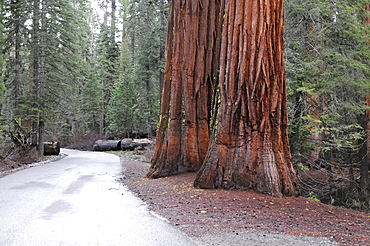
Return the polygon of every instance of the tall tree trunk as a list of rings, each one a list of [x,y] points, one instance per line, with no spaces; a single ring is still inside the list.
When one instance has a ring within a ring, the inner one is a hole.
[[[111,21],[110,26],[111,24],[110,31],[110,44],[113,48],[116,44],[115,38],[116,34],[116,0],[111,0]]]
[[[159,126],[157,130],[157,141],[155,153],[147,176],[153,178],[167,176],[190,171],[198,171],[206,155],[210,139],[210,130],[209,126],[211,115],[211,109],[213,93],[216,83],[219,52],[219,38],[222,14],[220,10],[224,0],[211,1],[203,0],[179,1],[172,0],[170,4],[170,12],[167,39],[167,56],[165,69],[163,94],[161,108],[161,116]]]
[[[370,162],[370,110],[366,110],[364,117],[363,122],[360,123],[364,128],[366,132],[366,136],[364,140],[364,144],[360,145],[362,146],[360,150],[361,164],[360,168],[361,178],[360,180],[361,194],[363,198],[367,198],[369,196],[370,192],[370,182],[369,178]],[[369,108],[370,106],[370,93],[369,91],[366,100],[366,104]],[[365,23],[370,24],[370,17],[366,17]],[[365,6],[366,11],[370,11],[370,4],[369,4]],[[369,43],[370,45],[370,41],[369,39]]]
[[[126,34],[125,23],[126,22],[122,21],[122,30],[121,39],[120,54],[120,58],[119,62],[120,66],[120,70],[119,77],[122,77],[124,75],[126,63],[125,65],[125,52]],[[125,14],[122,19],[125,20],[126,16],[126,14]]]
[[[19,108],[18,103],[20,95],[20,76],[21,62],[20,51],[21,45],[20,20],[19,11],[16,10],[15,23],[15,34],[14,32],[15,38],[15,48],[14,52],[15,56],[15,62],[14,81],[13,79],[14,87],[14,116],[17,117],[19,116]]]
[[[261,1],[245,0],[229,0],[226,7],[225,22],[223,26],[221,53],[220,76],[221,101],[216,141],[212,145],[210,151],[194,183],[196,187],[204,188],[249,189],[279,197],[283,196],[295,196],[299,194],[295,171],[292,164],[287,129],[288,121],[286,99],[286,86],[283,55],[283,27],[284,13],[283,0],[265,0]]]
[[[367,110],[366,113],[366,121],[367,139],[367,160],[368,170],[370,170],[370,110]],[[367,101],[367,106],[370,107],[370,93],[368,90],[368,94],[366,99]],[[370,14],[370,4],[369,4],[367,6],[366,4],[366,9]],[[370,17],[367,17],[366,19],[366,23],[369,24],[370,24]],[[368,185],[369,187],[370,183],[368,180]],[[370,38],[369,40],[369,45],[370,43]],[[370,190],[370,187],[367,188]]]
[[[366,114],[361,115],[358,117],[358,121],[361,126],[365,129],[366,134],[364,138],[359,140],[359,145],[361,146],[359,150],[360,168],[360,180],[361,196],[364,198],[368,197],[370,192],[369,171],[369,157],[370,151],[369,151],[370,129],[370,125],[369,121],[370,115],[370,111],[366,109]],[[370,99],[367,100],[367,104],[370,108]]]
[[[45,98],[46,78],[47,74],[46,67],[46,38],[47,28],[46,19],[47,5],[46,0],[41,0],[41,21],[40,44],[40,56],[39,79],[39,87],[38,93],[39,105],[38,110],[39,108],[38,127],[38,150],[40,155],[43,156],[44,150],[44,146],[43,141],[44,143],[45,119]]]
[[[166,26],[165,19],[165,14],[164,0],[160,0],[159,3],[160,17],[160,34],[165,33],[165,24]],[[160,39],[159,58],[160,64],[162,64],[162,62],[165,58],[165,39],[164,35],[160,35]],[[164,80],[164,73],[161,67],[160,66],[159,73],[159,84],[161,90],[163,88]],[[162,91],[160,91],[159,98],[161,101],[162,97]]]
[[[30,93],[34,95],[38,95],[39,81],[39,55],[40,57],[39,50],[39,34],[40,10],[39,8],[40,4],[40,0],[36,0],[33,2],[33,6],[32,29],[32,46],[31,50],[32,64],[32,79],[33,87]],[[38,142],[38,122],[34,119],[35,117],[34,112],[30,112],[33,116],[32,123],[32,140],[31,138],[32,145],[37,146]],[[35,109],[38,107],[36,100],[32,101],[32,108]]]
[[[102,0],[100,4],[100,8],[101,8],[104,14],[103,17],[103,21],[102,26],[107,26],[108,20],[108,1],[106,0]]]

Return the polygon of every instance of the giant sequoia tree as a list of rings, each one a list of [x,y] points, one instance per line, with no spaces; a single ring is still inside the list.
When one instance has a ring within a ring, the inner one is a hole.
[[[252,189],[275,196],[290,195],[298,195],[298,189],[292,164],[287,133],[287,116],[286,93],[283,53],[283,1],[266,1],[239,0],[227,1],[224,15],[224,1],[194,1],[183,2],[172,1],[168,37],[166,73],[163,95],[161,118],[158,133],[156,150],[148,176],[157,177],[170,175],[185,171],[197,171],[204,159],[204,163],[198,174],[195,185],[202,188],[223,188]],[[219,114],[216,138],[206,155],[210,140],[211,117]],[[215,96],[218,89],[215,85],[216,71],[220,71],[219,78],[220,97]],[[220,109],[211,107],[213,101],[220,101]],[[219,34],[222,39],[221,46],[217,45]]]
[[[157,132],[157,142],[155,154],[152,161],[148,176],[153,178],[177,174],[188,171],[198,171],[207,152],[210,139],[211,108],[215,98],[214,93],[216,88],[219,45],[220,20],[223,1],[193,0],[189,1],[171,1],[167,41],[167,57],[165,71],[160,123]]]
[[[288,139],[287,124],[286,90],[283,53],[283,0],[266,0],[262,1],[244,0],[231,0],[227,2],[222,35],[220,74],[221,101],[216,141],[212,145],[207,157],[195,181],[195,186],[203,188],[250,189],[276,196],[294,196],[299,194],[295,173],[292,164]]]

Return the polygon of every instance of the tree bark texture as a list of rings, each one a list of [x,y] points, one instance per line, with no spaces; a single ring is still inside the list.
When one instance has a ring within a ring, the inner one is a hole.
[[[367,164],[370,171],[370,169],[370,133],[370,110],[366,110],[366,122],[367,140]],[[366,100],[367,106],[370,107],[370,94],[369,90],[367,96]],[[366,19],[366,23],[369,24],[370,24],[370,17],[367,17]],[[370,11],[370,4],[366,5],[366,10],[369,11]],[[370,38],[369,40],[369,45],[370,43]],[[368,183],[370,183],[369,181]],[[370,188],[369,189],[370,191]]]
[[[286,86],[283,53],[283,17],[284,11],[283,0],[228,0],[226,6],[226,11],[222,36],[220,74],[220,81],[221,101],[216,140],[212,145],[194,183],[197,188],[219,188],[249,190],[249,189],[279,197],[284,196],[295,196],[299,194],[295,171],[292,164],[287,129],[288,121],[286,95]]]
[[[165,70],[161,109],[161,116],[157,132],[157,141],[155,153],[151,162],[151,166],[147,176],[153,178],[173,175],[184,172],[198,171],[207,153],[210,139],[210,124],[212,104],[215,100],[214,93],[217,82],[217,72],[219,59],[220,37],[221,26],[220,22],[222,17],[221,12],[223,0],[216,0],[212,1],[204,0],[177,1],[172,0],[170,4],[170,11],[168,27]]]

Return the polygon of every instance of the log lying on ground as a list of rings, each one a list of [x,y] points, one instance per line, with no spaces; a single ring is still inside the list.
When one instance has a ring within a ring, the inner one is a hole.
[[[112,151],[121,150],[121,140],[98,140],[94,143],[93,148],[93,150],[96,151]]]
[[[55,141],[51,141],[53,142],[46,142],[42,143],[44,144],[44,155],[59,155],[60,151],[60,143]]]
[[[148,141],[138,140],[125,139],[121,140],[121,149],[124,150],[128,150],[141,149],[139,150],[145,149],[145,145],[146,147],[149,143],[149,139]]]
[[[137,149],[141,150],[145,149],[145,146],[147,146],[153,142],[148,139],[124,139],[122,140],[98,140],[94,143],[93,148],[94,151],[106,151],[127,150],[132,150]]]

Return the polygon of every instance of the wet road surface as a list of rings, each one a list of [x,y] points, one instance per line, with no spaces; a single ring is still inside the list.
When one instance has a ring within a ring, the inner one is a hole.
[[[144,203],[131,193],[117,181],[121,175],[121,165],[118,157],[114,155],[100,152],[84,152],[64,149],[61,151],[69,156],[58,161],[30,168],[11,174],[0,179],[0,246],[19,245],[23,246],[58,245],[98,245],[157,246],[196,245],[193,241],[173,227],[167,222],[149,211]]]

